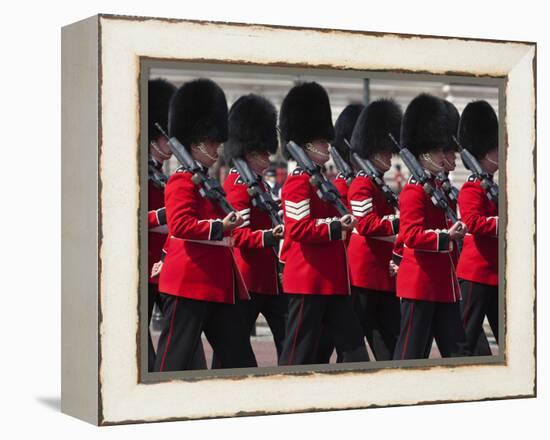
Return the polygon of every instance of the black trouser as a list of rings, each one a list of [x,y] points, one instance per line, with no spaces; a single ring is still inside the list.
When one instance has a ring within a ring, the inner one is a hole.
[[[159,295],[158,285],[153,283],[149,283],[148,294],[148,321],[147,319],[148,327],[148,368],[149,372],[153,372],[154,370],[156,355],[153,344],[150,329],[153,309],[156,303],[162,313],[162,304],[161,302],[164,295]],[[191,370],[205,369],[207,368],[205,355],[202,343],[201,341],[195,350],[195,354],[190,366]]]
[[[250,292],[251,301],[242,301],[240,310],[243,314],[246,327],[249,335],[252,333],[257,319],[260,313],[265,317],[274,339],[277,355],[277,360],[279,360],[281,355],[285,333],[285,327],[288,313],[287,298],[285,294],[273,295],[258,294]],[[219,368],[219,359],[215,352],[212,361],[212,368]]]
[[[317,362],[318,354],[318,346],[322,326],[326,327],[337,349],[342,352],[343,362],[352,362],[369,361],[368,354],[362,333],[362,329],[354,313],[350,295],[288,294],[288,316],[285,340],[281,357],[278,365],[293,365],[312,364]]]
[[[362,288],[353,286],[352,289],[354,293],[354,307],[370,347],[374,354],[376,360],[389,360],[393,359],[393,355],[400,331],[400,300],[394,293]]]
[[[159,341],[155,366],[155,371],[177,371],[191,369],[197,348],[201,341],[201,334],[204,330],[206,338],[220,359],[220,368],[256,367],[257,365],[243,318],[236,305],[196,300],[169,295],[161,294],[162,298],[163,316],[161,335]]]
[[[498,332],[498,286],[492,286],[465,280],[461,280],[462,303],[461,301],[462,320],[465,329],[467,346],[472,353],[478,355],[491,355],[491,351],[482,350],[478,341],[480,332],[484,334],[483,327],[483,322],[486,315],[492,331],[497,342],[499,341]]]
[[[401,330],[396,346],[393,359],[397,360],[426,358],[429,353],[428,346],[434,336],[442,357],[454,357],[470,355],[466,348],[465,334],[460,315],[460,306],[458,302],[452,303],[444,303],[409,299],[403,298],[401,302]]]

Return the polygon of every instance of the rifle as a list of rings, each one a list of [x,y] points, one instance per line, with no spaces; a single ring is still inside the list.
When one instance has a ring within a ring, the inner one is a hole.
[[[334,205],[341,216],[349,215],[349,212],[342,200],[340,194],[334,185],[325,178],[316,166],[307,155],[304,150],[293,141],[290,141],[285,145],[290,154],[297,163],[299,167],[303,169],[311,176],[309,181],[311,185],[317,188],[317,193],[320,198]]]
[[[148,178],[157,188],[164,189],[166,185],[168,179],[166,175],[156,168],[154,160],[151,156],[149,156],[148,163]]]
[[[377,186],[382,192],[386,198],[387,202],[391,204],[395,209],[399,209],[399,203],[397,194],[385,183],[382,177],[379,172],[372,163],[369,159],[365,159],[361,157],[358,153],[353,150],[348,140],[344,139],[345,143],[350,150],[353,158],[359,167],[374,181]]]
[[[448,174],[444,171],[442,171],[437,174],[436,178],[441,182],[441,185],[443,189],[449,198],[450,199],[454,201],[457,201],[459,192],[457,188],[453,186],[449,179]]]
[[[158,123],[154,125],[167,140],[170,149],[180,164],[188,171],[193,173],[192,180],[195,185],[200,186],[199,191],[202,197],[208,198],[216,202],[226,214],[236,211],[229,203],[225,197],[225,193],[219,182],[215,179],[208,176],[201,167],[192,157],[182,144],[174,137],[170,138]]]
[[[459,220],[456,214],[449,205],[444,194],[438,189],[433,186],[429,181],[429,174],[424,169],[409,149],[404,147],[398,143],[391,133],[387,133],[390,139],[399,150],[399,154],[415,179],[422,185],[424,190],[434,205],[443,210],[453,224]]]
[[[349,186],[354,178],[354,174],[352,168],[348,164],[342,157],[336,148],[332,145],[329,146],[329,151],[337,168],[344,178]]]
[[[475,176],[481,180],[481,186],[486,192],[488,199],[495,202],[498,202],[498,185],[493,182],[491,176],[483,170],[476,158],[465,148],[461,145],[455,136],[453,136],[453,140],[457,146],[462,159],[465,165]]]
[[[262,180],[261,177],[256,177],[244,159],[234,158],[232,161],[235,167],[248,187],[248,193],[252,200],[252,205],[267,213],[270,216],[272,223],[276,226],[284,224],[279,215],[279,206],[273,199],[271,193],[263,189],[260,184]]]

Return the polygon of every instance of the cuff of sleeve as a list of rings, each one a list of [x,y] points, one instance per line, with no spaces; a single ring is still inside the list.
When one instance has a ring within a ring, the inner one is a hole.
[[[223,221],[219,220],[216,220],[211,222],[211,226],[210,231],[209,240],[215,241],[219,241],[223,240]]]
[[[166,210],[164,207],[157,210],[156,213],[159,225],[165,225],[167,224],[166,215]]]
[[[339,220],[334,220],[329,223],[329,237],[330,241],[332,241],[341,240],[343,236],[342,233],[342,226]]]
[[[167,254],[167,252],[163,249],[161,252],[160,261],[164,262],[165,258]]]
[[[276,238],[271,230],[265,230],[267,231],[263,231],[263,246],[266,247],[275,247],[278,241],[278,238]]]
[[[452,250],[451,245],[451,241],[450,236],[448,232],[443,231],[438,233],[438,244],[437,251],[440,252],[448,251]]]
[[[400,265],[402,260],[402,256],[396,253],[393,253],[392,256],[392,261],[398,266]]]

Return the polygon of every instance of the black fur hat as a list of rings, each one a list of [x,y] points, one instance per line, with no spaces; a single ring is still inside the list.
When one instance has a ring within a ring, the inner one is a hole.
[[[385,151],[398,152],[396,147],[389,137],[388,133],[392,134],[399,143],[400,131],[403,114],[401,108],[394,100],[388,99],[379,99],[369,104],[361,113],[355,127],[351,141],[352,147],[360,156],[367,158],[379,152]]]
[[[338,117],[334,125],[335,135],[335,139],[333,145],[348,164],[350,163],[350,152],[349,147],[345,144],[345,140],[351,143],[352,134],[358,118],[365,107],[364,105],[356,103],[347,105]]]
[[[491,149],[498,148],[498,121],[497,116],[493,108],[487,101],[481,100],[470,102],[464,109],[461,116],[459,125],[458,134],[459,141],[463,147],[469,150],[475,157],[479,159],[485,156]]]
[[[175,136],[188,150],[192,144],[208,140],[220,142],[225,142],[228,134],[228,109],[225,95],[222,89],[212,80],[201,78],[183,84],[175,93],[170,103],[169,122],[168,128],[170,137]]]
[[[150,142],[159,138],[161,135],[157,128],[155,127],[155,123],[159,123],[165,131],[167,128],[169,107],[171,98],[176,90],[176,87],[172,84],[164,79],[156,79],[148,81],[148,141]]]
[[[277,150],[278,144],[278,139],[276,127],[277,123],[277,113],[273,104],[268,100],[261,96],[253,94],[242,96],[232,105],[229,112],[228,129],[228,139],[224,146],[224,155],[228,163],[232,158],[239,157],[243,157],[246,153],[256,151],[262,152],[266,151],[273,155]]]
[[[323,139],[331,142],[334,138],[334,128],[332,123],[331,110],[328,94],[322,86],[315,82],[306,82],[297,85],[292,88],[285,97],[281,106],[279,118],[279,124],[285,157],[288,157],[288,153],[284,147],[288,141],[292,140],[299,145],[302,146],[308,142],[318,139]]]
[[[428,152],[434,149],[445,147],[448,141],[447,118],[447,110],[445,105],[441,99],[431,95],[423,93],[414,98],[409,104],[404,114],[401,129],[401,141],[404,147],[408,148],[415,156]]]
[[[458,136],[458,128],[460,117],[460,115],[456,107],[450,102],[446,100],[443,100],[447,110],[447,123],[448,137],[448,141],[444,147],[444,151],[457,151],[458,149],[456,144],[453,139],[453,136]]]

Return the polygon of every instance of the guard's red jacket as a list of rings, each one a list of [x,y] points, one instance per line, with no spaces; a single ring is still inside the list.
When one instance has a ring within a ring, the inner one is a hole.
[[[392,257],[395,237],[399,228],[399,219],[392,205],[388,203],[383,193],[366,173],[360,171],[350,186],[348,196],[353,215],[357,218],[358,223],[351,237],[348,247],[348,255],[352,286],[382,291],[395,292],[395,277],[389,276],[389,263]]]
[[[158,283],[158,278],[150,278],[151,270],[153,264],[161,259],[161,253],[164,244],[167,238],[167,230],[164,209],[164,190],[158,187],[149,180],[148,187],[148,269],[149,283]]]
[[[307,294],[340,295],[350,294],[350,289],[346,251],[338,211],[330,204],[320,199],[315,188],[309,183],[310,175],[298,168],[288,176],[282,190],[282,201],[284,214],[285,234],[281,252],[281,259],[285,264],[283,276],[283,292],[288,293]]]
[[[268,214],[256,207],[252,206],[251,198],[247,191],[248,187],[236,169],[231,169],[224,183],[224,189],[227,195],[227,199],[234,208],[239,211],[245,221],[241,226],[233,230],[232,236],[234,241],[234,253],[237,264],[249,292],[271,295],[279,294],[277,267],[277,257],[274,246],[278,243],[271,231],[273,225]],[[261,186],[266,189],[262,181]]]
[[[487,198],[485,190],[480,185],[480,180],[471,175],[462,187],[459,193],[458,202],[462,220],[468,228],[468,232],[465,237],[464,243],[457,270],[459,278],[471,281],[494,286],[498,285],[498,205]]]
[[[219,206],[209,199],[202,197],[197,186],[191,181],[192,173],[180,169],[170,177],[165,192],[165,200],[167,221],[170,234],[169,247],[159,279],[159,291],[169,294],[198,300],[228,303],[234,303],[237,293],[241,299],[250,299],[237,266],[231,249],[232,239],[228,233],[224,233],[222,220],[225,215]]]
[[[421,185],[418,185],[415,179],[411,177],[400,195],[400,234],[403,245],[403,257],[397,275],[397,296],[410,299],[440,302],[457,302],[460,298],[460,293],[453,254],[454,244],[450,238],[448,231],[448,223],[444,211],[433,204]]]

